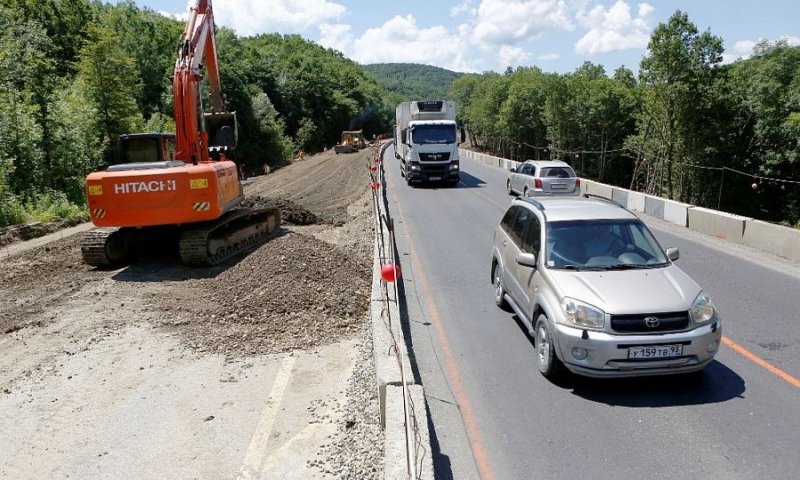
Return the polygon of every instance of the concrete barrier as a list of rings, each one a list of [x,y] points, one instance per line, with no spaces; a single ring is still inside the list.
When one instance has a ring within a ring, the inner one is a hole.
[[[645,201],[646,195],[639,192],[628,191],[627,200],[627,207],[629,210],[644,213],[645,211]]]
[[[387,405],[388,417],[391,421],[386,426],[386,432],[384,446],[387,453],[384,459],[384,480],[408,480],[407,467],[406,446],[404,436],[400,434],[390,434],[390,432],[404,432],[405,422],[403,396],[401,387],[395,386],[389,386],[387,397],[390,401]],[[432,456],[430,448],[430,436],[427,421],[426,402],[422,386],[413,385],[408,387],[409,399],[416,421],[412,419],[413,429],[419,437],[418,442],[427,447],[423,449],[417,449],[414,470],[416,474],[410,478],[417,479],[434,479]]]
[[[592,181],[587,185],[587,189],[586,193],[599,196],[608,199],[612,199],[613,192],[613,188],[612,186]]]
[[[742,244],[746,221],[753,220],[749,218],[709,209],[701,207],[693,207],[688,210],[688,228],[706,234],[722,239]]]
[[[656,218],[663,219],[664,217],[664,199],[657,197],[646,195],[645,198],[645,210],[644,210],[646,214]]]
[[[688,227],[688,210],[691,206],[691,205],[665,199],[664,201],[663,219],[671,223],[684,227]]]
[[[611,195],[612,200],[627,208],[629,191],[621,188],[613,187],[612,190],[612,197]]]
[[[800,262],[800,230],[793,228],[752,219],[746,219],[745,224],[743,238],[743,243],[748,246],[780,256],[796,262]]]

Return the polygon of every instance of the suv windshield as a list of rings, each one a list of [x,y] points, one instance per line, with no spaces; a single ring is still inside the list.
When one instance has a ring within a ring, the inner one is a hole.
[[[546,265],[551,268],[606,269],[620,269],[647,268],[664,266],[668,262],[663,250],[642,221],[636,219],[624,220],[592,220],[547,222],[546,227]]]
[[[419,125],[414,127],[412,131],[413,144],[451,144],[456,143],[456,126],[452,125]]]

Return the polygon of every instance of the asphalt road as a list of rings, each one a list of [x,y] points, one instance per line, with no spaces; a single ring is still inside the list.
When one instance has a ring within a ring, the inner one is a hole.
[[[709,292],[722,316],[726,343],[700,378],[660,377],[647,379],[595,380],[570,375],[556,384],[547,380],[536,371],[533,343],[513,315],[494,306],[489,271],[492,234],[511,198],[505,193],[506,172],[470,161],[462,161],[462,181],[457,188],[406,186],[390,147],[384,159],[390,208],[396,227],[396,237],[403,273],[402,289],[405,297],[415,374],[424,384],[431,420],[433,456],[437,479],[681,479],[797,479],[800,471],[800,390],[795,382],[800,378],[800,266],[654,219],[644,218],[664,247],[678,246],[682,255],[677,264]]]

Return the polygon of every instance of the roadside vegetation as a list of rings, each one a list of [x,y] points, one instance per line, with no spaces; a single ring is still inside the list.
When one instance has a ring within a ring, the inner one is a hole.
[[[449,96],[457,102],[460,122],[471,133],[472,146],[511,159],[558,159],[570,162],[583,177],[692,204],[800,227],[800,47],[790,47],[784,42],[760,42],[750,58],[722,65],[723,41],[709,32],[700,32],[685,14],[679,11],[654,30],[637,75],[623,66],[608,74],[603,67],[587,62],[571,74],[548,74],[535,67],[510,68],[503,74],[466,75],[453,81]]]

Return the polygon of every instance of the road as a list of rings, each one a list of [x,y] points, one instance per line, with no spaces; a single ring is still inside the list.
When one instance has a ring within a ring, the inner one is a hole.
[[[505,191],[506,172],[471,161],[462,161],[462,181],[457,188],[407,187],[390,148],[385,157],[388,199],[395,224],[413,357],[416,361],[415,374],[424,386],[431,418],[434,465],[437,479],[571,479],[575,478],[666,479],[796,479],[800,468],[800,387],[800,328],[796,325],[800,302],[800,267],[654,219],[644,218],[663,246],[678,246],[682,255],[677,264],[709,292],[722,315],[726,344],[700,378],[660,377],[648,379],[596,380],[570,376],[552,384],[536,371],[533,344],[512,314],[496,308],[493,302],[489,268],[492,234],[510,200]]]

